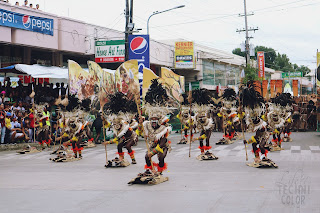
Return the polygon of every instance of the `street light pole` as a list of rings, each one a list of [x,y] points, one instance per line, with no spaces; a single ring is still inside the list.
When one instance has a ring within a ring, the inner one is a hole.
[[[154,13],[150,15],[147,21],[147,33],[149,36],[149,21],[152,16],[162,13],[167,12],[172,10],[181,8],[185,7],[185,5],[181,5],[179,6],[165,10],[161,11],[157,11],[153,12]]]

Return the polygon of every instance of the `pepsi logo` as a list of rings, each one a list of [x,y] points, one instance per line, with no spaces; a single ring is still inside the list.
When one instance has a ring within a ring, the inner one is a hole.
[[[131,40],[130,45],[130,47],[131,51],[135,53],[136,54],[143,54],[148,48],[148,43],[146,39],[142,37],[138,36],[140,37],[135,37],[135,38]]]
[[[30,16],[26,15],[24,15],[22,19],[22,20],[24,27],[29,28],[31,24]]]

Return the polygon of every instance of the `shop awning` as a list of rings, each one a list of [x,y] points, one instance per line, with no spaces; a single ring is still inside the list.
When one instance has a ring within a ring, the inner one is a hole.
[[[68,70],[67,68],[63,68],[52,66],[51,67],[43,66],[37,64],[33,65],[17,64],[16,65],[8,66],[9,67],[0,68],[0,73],[12,73],[23,74],[27,74],[33,77],[34,78],[44,78],[63,79],[68,79]]]

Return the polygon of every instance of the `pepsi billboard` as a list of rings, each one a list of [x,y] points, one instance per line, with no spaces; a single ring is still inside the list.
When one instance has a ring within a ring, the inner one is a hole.
[[[129,60],[130,60],[134,59],[138,61],[139,71],[139,73],[143,73],[143,67],[150,68],[150,61],[149,52],[150,48],[149,41],[149,35],[129,35],[128,39],[129,45],[129,49],[128,54]]]
[[[54,26],[54,20],[52,19],[45,18],[27,15],[13,12],[1,9],[0,10],[0,26],[2,26],[14,28],[31,31],[49,35],[53,36]]]

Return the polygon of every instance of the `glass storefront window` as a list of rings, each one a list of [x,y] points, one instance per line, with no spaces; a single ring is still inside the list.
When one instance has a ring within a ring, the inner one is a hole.
[[[214,63],[212,62],[203,60],[203,84],[208,85],[215,85],[214,70]]]
[[[229,86],[237,86],[240,84],[240,80],[241,68],[239,67],[234,66],[217,62],[212,62],[203,60],[203,84],[206,85],[212,85]]]

